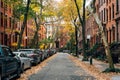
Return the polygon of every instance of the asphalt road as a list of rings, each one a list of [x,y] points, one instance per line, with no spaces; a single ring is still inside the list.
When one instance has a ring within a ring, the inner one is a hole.
[[[29,80],[95,80],[95,78],[90,75],[81,68],[76,66],[75,65],[69,58],[67,53],[57,53],[57,56],[53,59],[47,63],[47,65],[41,70],[37,72],[39,73],[34,74],[29,77]]]

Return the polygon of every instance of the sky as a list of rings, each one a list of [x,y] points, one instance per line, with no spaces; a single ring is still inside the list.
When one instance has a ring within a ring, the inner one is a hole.
[[[86,7],[90,2],[92,0],[86,0]]]
[[[56,0],[54,1],[60,2],[63,0]]]
[[[86,5],[88,5],[89,4],[91,0],[86,0]],[[62,0],[54,0],[58,2],[64,1]]]

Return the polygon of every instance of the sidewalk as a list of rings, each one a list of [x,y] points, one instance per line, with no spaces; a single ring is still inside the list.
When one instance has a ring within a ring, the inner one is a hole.
[[[93,65],[101,72],[105,70],[105,69],[109,67],[108,63],[107,63],[93,59]],[[120,80],[120,75],[118,74],[113,74],[111,77],[110,75],[111,79],[112,80]],[[119,68],[120,70],[120,64],[115,64],[115,68]],[[80,55],[79,58],[79,60],[82,60],[83,56]],[[83,61],[87,64],[90,64],[90,62],[88,61]]]

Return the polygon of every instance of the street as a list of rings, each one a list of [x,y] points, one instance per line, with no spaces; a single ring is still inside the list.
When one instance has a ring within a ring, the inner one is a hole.
[[[69,54],[65,53],[57,53],[57,55],[54,59],[50,60],[47,64],[42,70],[38,71],[38,73],[31,75],[28,80],[95,80],[95,78],[86,72],[81,68],[76,66],[75,65],[69,58]]]

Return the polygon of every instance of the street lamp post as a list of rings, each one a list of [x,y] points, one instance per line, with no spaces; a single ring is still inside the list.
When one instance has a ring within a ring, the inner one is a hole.
[[[90,47],[90,41],[91,35],[87,35],[87,40],[88,50]]]
[[[90,40],[91,36],[89,35],[87,35],[87,39],[88,51],[90,47]],[[94,64],[93,63],[92,55],[90,55],[90,65]]]

